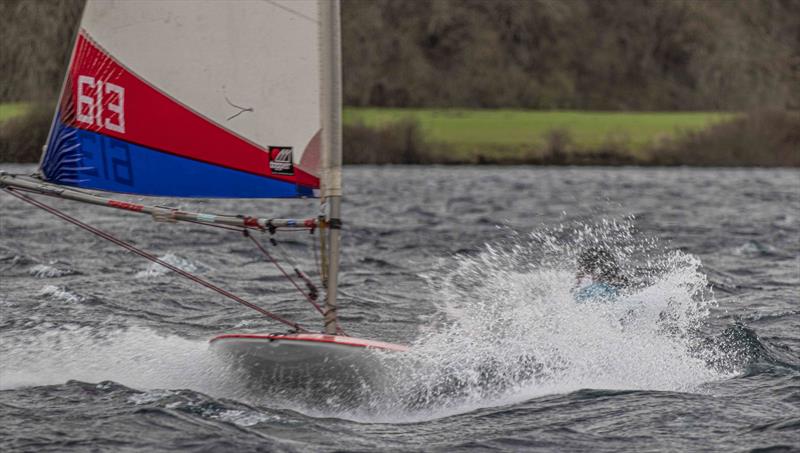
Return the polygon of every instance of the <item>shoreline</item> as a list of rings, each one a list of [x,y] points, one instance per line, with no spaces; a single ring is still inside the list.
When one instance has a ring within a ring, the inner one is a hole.
[[[414,109],[382,109],[346,107],[343,127],[344,163],[351,165],[365,164],[543,166],[610,166],[667,167],[686,166],[709,167],[800,167],[800,111],[769,110],[740,113],[708,112],[604,112]],[[0,118],[0,163],[37,163],[52,120],[52,109],[45,104],[19,104],[9,105],[18,113]]]

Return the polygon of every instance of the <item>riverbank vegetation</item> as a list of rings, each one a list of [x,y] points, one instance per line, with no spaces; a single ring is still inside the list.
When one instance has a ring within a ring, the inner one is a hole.
[[[395,163],[585,165],[641,165],[800,166],[800,112],[772,111],[756,111],[747,113],[563,112],[484,110],[444,111],[440,110],[350,109],[345,110],[345,159],[350,163]]]
[[[347,106],[345,130],[346,160],[351,163],[426,163],[712,165],[797,165],[800,152],[796,137],[800,104],[800,2],[793,0],[683,0],[661,1],[639,0],[342,0],[343,99]],[[84,0],[0,1],[0,160],[36,160],[46,135]]]
[[[426,148],[429,159],[441,162],[453,161],[458,163],[532,161],[548,158],[554,153],[575,154],[604,151],[616,153],[620,158],[642,160],[643,155],[657,144],[675,139],[681,134],[698,131],[725,120],[734,118],[736,114],[712,112],[616,112],[511,110],[497,109],[400,109],[346,108],[344,114],[344,125],[353,130],[371,129],[376,131],[405,130],[404,134],[395,133],[385,139],[397,137],[408,143],[410,136],[416,136],[417,145],[408,145],[407,155]],[[354,132],[348,134],[350,147],[356,146]]]
[[[800,112],[771,110],[746,113],[694,112],[545,112],[541,111],[405,109],[346,108],[344,112],[344,160],[350,164],[468,164],[605,165],[800,166]],[[0,104],[0,162],[37,162],[51,122],[52,109],[36,104],[19,104]]]

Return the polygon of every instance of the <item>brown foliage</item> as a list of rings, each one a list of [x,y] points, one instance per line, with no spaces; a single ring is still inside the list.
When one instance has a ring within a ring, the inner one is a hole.
[[[659,110],[745,110],[761,108],[800,109],[800,0],[490,0],[343,0],[342,9],[344,96],[346,105],[402,107],[504,107],[546,109]],[[58,92],[84,0],[1,0],[0,9],[0,101],[51,100]]]
[[[655,110],[743,110],[766,107],[800,109],[800,2],[793,0],[602,0],[418,0],[344,0],[343,9],[345,101],[348,105],[400,107],[505,107],[546,109]]]
[[[771,110],[753,112],[735,119],[715,125],[705,130],[689,133],[655,151],[652,163],[659,165],[728,166],[777,166],[800,167],[800,112]]]
[[[411,164],[430,163],[434,158],[431,147],[423,139],[417,123],[411,120],[407,120],[396,123],[392,123],[381,127],[373,128],[360,124],[343,126],[344,157],[344,163],[349,164]]]
[[[410,119],[373,128],[361,124],[344,126],[344,159],[346,164],[456,164],[461,163],[498,164],[569,165],[651,165],[736,166],[779,166],[800,167],[800,112],[772,111],[754,112],[713,126],[705,130],[686,134],[676,139],[662,143],[647,153],[637,157],[629,153],[625,143],[608,143],[596,149],[576,149],[567,130],[555,129],[547,132],[544,149],[536,149],[533,144],[529,152],[514,156],[504,154],[475,156],[476,160],[462,161],[450,156],[445,145],[426,142],[417,123]],[[45,141],[52,115],[51,107],[40,105],[31,110],[28,115],[0,124],[0,162],[36,162],[41,154],[41,146]]]
[[[38,101],[53,102],[60,89],[70,53],[71,47],[85,0],[1,0],[0,5],[0,102],[17,101]]]
[[[472,107],[504,107],[546,109],[655,110],[744,110],[757,112],[659,146],[655,159],[645,162],[624,153],[624,139],[595,150],[575,150],[564,132],[552,131],[545,149],[534,149],[510,163],[571,164],[634,163],[712,165],[798,165],[798,114],[789,112],[800,108],[800,0],[491,0],[344,0],[342,6],[344,103],[357,106]],[[0,101],[36,101],[44,105],[54,105],[84,0],[0,0]],[[344,128],[347,163],[448,163],[446,150],[424,141],[416,124],[408,122],[374,129],[359,125]],[[0,125],[0,161],[37,160],[50,123],[50,108],[35,107],[28,116]],[[478,161],[491,162],[491,156],[481,156]]]

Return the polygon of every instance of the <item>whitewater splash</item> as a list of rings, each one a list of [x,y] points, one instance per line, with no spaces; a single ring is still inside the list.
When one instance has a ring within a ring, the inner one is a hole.
[[[436,418],[490,406],[515,403],[546,394],[565,393],[584,388],[683,391],[697,391],[701,384],[731,376],[736,367],[720,366],[726,353],[710,345],[699,332],[716,303],[698,259],[681,251],[668,251],[655,240],[643,238],[635,232],[633,219],[542,230],[528,235],[513,235],[506,243],[486,245],[480,253],[456,259],[428,276],[438,314],[424,329],[407,354],[382,354],[378,380],[359,384],[357,400],[307,398],[279,389],[255,388],[241,384],[240,375],[208,351],[207,341],[162,335],[141,327],[105,331],[96,328],[60,326],[32,338],[3,339],[5,354],[0,380],[0,388],[61,383],[68,379],[90,381],[112,380],[142,390],[187,388],[219,397],[235,398],[251,404],[286,407],[315,415],[398,422]],[[613,252],[631,284],[616,301],[575,303],[576,257],[589,246],[601,246]],[[46,294],[56,298],[64,295],[52,287]],[[331,386],[331,395],[337,395],[335,384]]]
[[[706,338],[698,333],[716,303],[697,257],[678,251],[667,251],[654,239],[637,237],[632,219],[541,230],[529,235],[515,235],[508,244],[488,245],[475,256],[464,257],[429,276],[441,318],[431,325],[402,357],[387,355],[384,361],[387,371],[384,395],[372,400],[372,410],[396,412],[398,403],[408,409],[410,419],[437,417],[487,406],[520,402],[543,394],[564,393],[584,388],[696,391],[701,384],[726,377],[736,370],[720,368],[722,351],[707,346]],[[577,303],[575,297],[577,255],[590,247],[601,247],[612,252],[631,284],[617,300]]]
[[[168,253],[157,258],[180,269],[190,273],[204,272],[208,270],[208,266],[195,262],[172,253]],[[134,275],[134,278],[148,280],[168,275],[172,271],[157,263],[149,263],[145,269],[138,272]]]
[[[68,380],[91,382],[110,380],[138,389],[191,388],[205,392],[217,390],[227,382],[225,365],[207,352],[207,343],[174,336],[161,335],[147,328],[136,328],[107,330],[73,325],[51,325],[36,336],[2,338],[4,364],[0,370],[0,389],[63,383]]]

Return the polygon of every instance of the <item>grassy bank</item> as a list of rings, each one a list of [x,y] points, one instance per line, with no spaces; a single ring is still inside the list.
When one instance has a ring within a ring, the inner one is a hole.
[[[0,122],[3,122],[15,118],[22,116],[29,112],[30,108],[30,104],[21,102],[15,102],[11,103],[0,103]]]
[[[0,162],[38,162],[52,120],[53,110],[51,105],[31,103],[8,103],[0,105]]]
[[[735,114],[699,112],[599,112],[565,111],[471,110],[346,108],[344,112],[345,127],[387,130],[398,124],[417,124],[419,137],[428,153],[435,153],[434,159],[459,162],[503,162],[526,161],[546,158],[554,152],[563,154],[565,159],[572,155],[612,152],[637,161],[647,158],[647,153],[661,143],[671,142],[681,135],[699,131],[735,117]]]
[[[597,148],[611,140],[624,139],[635,149],[640,149],[657,139],[675,136],[679,131],[696,131],[719,121],[731,118],[733,114],[713,112],[601,112],[567,111],[477,110],[456,109],[452,110],[424,109],[384,109],[347,107],[344,111],[344,124],[349,125],[360,123],[372,127],[381,126],[406,120],[412,120],[418,123],[426,141],[451,144],[463,149],[477,149],[490,145],[525,147],[537,143],[544,144],[547,139],[547,133],[553,130],[566,130],[571,135],[576,146],[587,148]]]
[[[695,112],[607,112],[407,109],[365,109],[347,108],[344,113],[345,158],[348,163],[466,163],[564,165],[685,165],[710,166],[800,166],[800,112],[781,110],[754,111],[743,113]]]
[[[476,163],[499,164],[590,165],[695,165],[800,166],[800,112],[776,111],[741,113],[687,112],[594,112],[558,111],[400,109],[344,108],[344,134],[345,162],[353,164],[469,164]],[[37,161],[53,115],[50,107],[36,104],[0,104],[0,162],[32,162]]]

